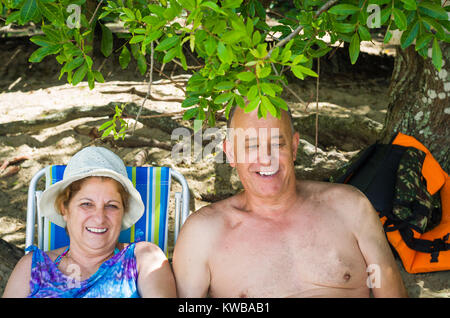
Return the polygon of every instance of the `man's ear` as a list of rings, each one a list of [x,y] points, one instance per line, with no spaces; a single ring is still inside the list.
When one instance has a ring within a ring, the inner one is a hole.
[[[295,132],[292,137],[292,145],[293,157],[293,161],[295,161],[297,156],[297,152],[299,144],[299,138],[300,140],[299,133],[297,132]]]
[[[225,152],[227,159],[227,160],[231,167],[235,167],[234,153],[234,149],[233,144],[228,138],[225,138],[224,142],[223,140],[223,151]]]

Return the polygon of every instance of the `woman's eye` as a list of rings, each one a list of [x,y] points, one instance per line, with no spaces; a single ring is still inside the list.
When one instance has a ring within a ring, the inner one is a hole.
[[[91,207],[94,205],[90,202],[84,202],[80,204],[82,205],[80,206],[85,207]]]
[[[110,204],[105,206],[108,208],[117,209],[118,209],[118,206],[116,205]]]

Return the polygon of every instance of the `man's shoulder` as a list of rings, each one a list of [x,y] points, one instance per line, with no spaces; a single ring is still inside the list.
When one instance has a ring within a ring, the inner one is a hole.
[[[234,195],[225,199],[215,202],[209,204],[202,207],[192,214],[193,218],[213,222],[222,220],[226,214],[233,210],[237,200],[238,195]]]
[[[315,198],[324,199],[322,198],[335,199],[342,201],[339,199],[354,200],[358,200],[365,197],[363,193],[356,188],[350,185],[344,184],[327,182],[319,181],[302,181],[298,183],[298,188],[300,193],[304,193],[308,196]]]
[[[215,231],[224,224],[226,216],[232,208],[232,203],[236,200],[232,197],[206,205],[191,214],[190,214],[183,227],[191,229],[194,231],[201,228],[203,233],[206,231],[213,232]]]
[[[308,182],[302,185],[303,191],[307,193],[306,195],[308,199],[321,205],[325,204],[328,208],[326,210],[341,214],[346,217],[352,217],[360,214],[372,209],[370,202],[364,194],[360,190],[355,187],[350,185],[326,182],[313,181]]]

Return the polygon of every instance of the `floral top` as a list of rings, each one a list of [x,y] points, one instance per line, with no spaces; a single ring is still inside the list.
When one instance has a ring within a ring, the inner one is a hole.
[[[134,256],[135,243],[132,243],[109,259],[105,261],[93,275],[84,281],[79,281],[79,268],[74,264],[67,266],[68,275],[62,273],[48,255],[35,246],[30,246],[27,251],[33,251],[31,270],[30,291],[29,298],[133,298],[140,297],[137,290],[137,279],[138,275],[135,254]]]

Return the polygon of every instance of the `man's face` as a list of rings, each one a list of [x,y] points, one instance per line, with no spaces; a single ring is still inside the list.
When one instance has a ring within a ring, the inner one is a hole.
[[[257,110],[247,114],[240,108],[237,108],[230,127],[230,140],[224,141],[224,148],[231,166],[236,168],[245,190],[254,195],[264,197],[275,196],[279,195],[293,183],[295,184],[294,161],[296,156],[299,138],[298,133],[292,134],[289,118],[287,113],[283,111],[280,120],[268,114],[266,118],[257,119]]]

